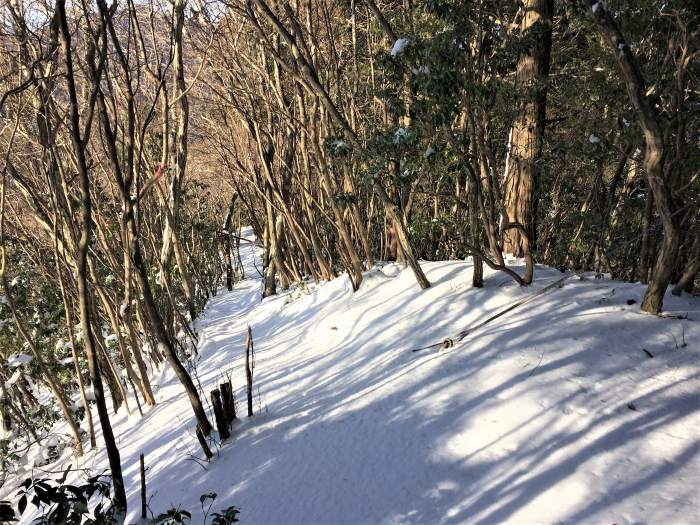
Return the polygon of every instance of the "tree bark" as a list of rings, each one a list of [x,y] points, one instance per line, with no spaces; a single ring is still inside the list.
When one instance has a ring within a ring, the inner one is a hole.
[[[693,244],[693,253],[684,270],[680,278],[672,291],[672,295],[680,296],[683,291],[691,285],[695,277],[700,271],[700,233],[698,233]]]
[[[79,107],[74,81],[70,32],[66,15],[65,0],[57,0],[56,7],[59,13],[60,26],[66,71],[70,108],[71,142],[78,166],[81,204],[80,212],[81,232],[76,260],[77,266],[78,301],[85,348],[92,385],[112,476],[112,484],[114,492],[113,504],[119,515],[126,516],[127,504],[119,453],[108,415],[100,373],[90,315],[90,295],[88,285],[88,254],[92,225],[91,208],[90,181],[80,127]]]
[[[524,13],[520,26],[520,30],[526,45],[518,60],[516,82],[522,100],[519,112],[513,125],[505,192],[505,211],[507,223],[518,223],[523,226],[524,232],[519,229],[503,230],[504,251],[520,257],[524,255],[523,235],[530,236],[530,245],[534,244],[536,228],[536,163],[540,155],[542,138],[544,132],[546,99],[546,85],[549,72],[551,45],[553,7],[554,0],[525,0],[524,5]]]
[[[398,240],[401,249],[408,262],[421,289],[425,289],[430,287],[430,283],[421,268],[416,258],[409,238],[408,233],[397,205],[391,201],[385,190],[376,179],[373,184],[376,193],[382,201],[386,211],[395,226]]]
[[[615,21],[602,2],[595,0],[583,0],[585,5],[590,7],[596,24],[614,55],[627,90],[629,99],[634,109],[645,137],[646,145],[643,165],[649,187],[654,199],[654,203],[662,223],[664,234],[654,268],[641,307],[644,312],[656,314],[662,310],[663,298],[673,273],[680,242],[680,214],[672,196],[672,184],[665,175],[664,164],[667,153],[662,131],[659,124],[657,112],[647,94],[646,84],[630,47],[621,33]]]
[[[108,157],[115,180],[118,186],[122,203],[122,220],[125,225],[128,242],[126,249],[130,256],[130,262],[133,267],[136,280],[141,290],[143,297],[141,302],[144,308],[159,350],[170,364],[186,392],[198,423],[205,435],[209,433],[212,427],[208,420],[196,388],[189,374],[178,358],[175,347],[170,339],[164,322],[157,308],[149,281],[145,263],[142,255],[135,215],[135,203],[131,197],[132,172],[127,171],[122,175],[120,159],[116,146],[115,132],[111,126],[108,109],[98,83],[95,83],[97,91],[97,101],[99,105],[99,116],[104,137]],[[98,0],[98,4],[104,16],[109,21],[109,13],[103,0]]]

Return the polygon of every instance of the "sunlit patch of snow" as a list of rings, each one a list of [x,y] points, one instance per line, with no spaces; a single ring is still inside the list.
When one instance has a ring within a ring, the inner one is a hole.
[[[16,353],[9,357],[7,361],[7,366],[12,367],[17,367],[29,364],[33,359],[33,357],[27,354],[21,353]]]
[[[406,47],[408,46],[411,41],[410,38],[402,38],[397,39],[394,43],[392,48],[390,52],[391,56],[395,58],[405,51]]]

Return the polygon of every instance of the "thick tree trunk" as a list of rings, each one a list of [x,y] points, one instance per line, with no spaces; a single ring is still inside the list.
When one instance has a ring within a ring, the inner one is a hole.
[[[472,193],[469,198],[470,203],[469,216],[471,239],[474,246],[479,246],[479,228],[477,219],[476,198],[472,191]],[[472,253],[473,270],[472,281],[472,287],[479,288],[483,287],[483,259],[480,254]]]
[[[653,208],[654,203],[651,191],[647,188],[645,206],[642,218],[641,233],[641,239],[639,257],[639,266],[637,272],[639,281],[644,284],[648,284],[649,274],[649,267],[650,255],[649,257],[651,238],[651,225],[653,217]]]
[[[524,231],[515,228],[503,231],[504,251],[519,256],[523,256],[525,247],[522,238],[525,232],[530,238],[530,245],[535,238],[536,222],[536,163],[540,153],[545,121],[546,86],[549,69],[551,46],[553,0],[525,0],[524,5],[524,13],[520,26],[522,37],[525,41],[525,50],[520,55],[517,66],[516,83],[522,99],[520,110],[513,125],[509,155],[508,170],[506,174],[505,203],[506,223],[517,223],[523,225]]]

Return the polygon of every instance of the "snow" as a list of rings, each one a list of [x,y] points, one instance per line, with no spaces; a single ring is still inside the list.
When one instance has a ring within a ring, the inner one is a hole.
[[[90,386],[86,388],[85,389],[85,396],[86,400],[90,401],[94,401],[95,400],[95,396],[93,388]]]
[[[380,264],[368,272],[356,294],[346,276],[260,301],[261,283],[253,267],[254,249],[247,243],[241,246],[250,278],[212,299],[195,327],[200,335],[197,376],[207,394],[230,372],[240,415],[245,411],[244,349],[247,325],[252,327],[255,344],[255,417],[236,420],[231,439],[215,450],[215,459],[201,467],[187,458],[203,456],[194,435],[195,423],[189,403],[171,369],[165,368],[153,379],[157,405],[146,412],[143,420],[122,410],[112,420],[121,455],[129,504],[127,523],[139,522],[139,453],[146,454],[149,505],[155,514],[180,505],[193,513],[192,523],[202,523],[199,496],[210,491],[219,494],[212,510],[238,505],[242,523],[639,523],[698,523],[700,476],[700,299],[667,295],[664,306],[689,318],[647,316],[639,311],[644,286],[585,276],[575,278],[478,330],[448,350],[410,351],[457,334],[563,276],[556,270],[538,266],[534,285],[522,289],[502,274],[485,269],[485,288],[471,289],[471,261],[422,262],[422,267],[433,286],[421,292],[410,270],[395,263]],[[67,460],[76,468],[108,468],[103,450]],[[522,261],[513,259],[514,269],[523,271]]]
[[[12,375],[4,384],[4,388],[6,389],[10,389],[20,378],[22,374],[20,369],[17,369]]]
[[[330,144],[331,146],[336,152],[341,151],[346,148],[347,148],[347,144],[344,140],[340,139],[334,139]]]
[[[409,130],[403,127],[399,127],[394,133],[394,143],[396,144],[400,144],[400,143],[408,138],[410,133]]]
[[[413,73],[416,75],[428,75],[430,74],[430,70],[429,66],[425,65],[421,65],[418,69],[413,69]]]
[[[391,56],[394,58],[398,57],[404,51],[411,41],[410,38],[402,38],[397,39],[394,43],[392,48],[390,52]]]
[[[7,361],[7,366],[12,367],[17,367],[28,364],[33,360],[32,356],[22,353],[17,353],[9,357]]]
[[[45,444],[49,447],[55,447],[59,446],[62,442],[58,436],[54,435],[52,435],[46,440]]]
[[[165,355],[167,355],[168,351],[168,350],[165,344],[161,342],[158,342],[157,345],[158,350],[160,354]]]
[[[13,438],[14,434],[13,429],[5,429],[3,424],[0,421],[0,441],[9,440]]]

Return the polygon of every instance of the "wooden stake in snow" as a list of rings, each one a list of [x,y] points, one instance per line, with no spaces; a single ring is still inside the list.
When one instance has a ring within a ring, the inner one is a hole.
[[[476,325],[460,332],[455,337],[447,338],[442,341],[423,347],[412,349],[411,352],[417,352],[430,349],[447,348],[451,348],[457,342],[461,341],[468,335],[481,328],[494,320],[519,307],[531,301],[549,291],[557,287],[561,287],[561,285],[575,274],[567,274],[567,275],[535,292],[484,320]]]
[[[145,463],[144,456],[143,452],[140,456],[140,466],[141,488],[141,516],[143,520],[147,519],[147,502],[146,491],[145,468]]]
[[[252,329],[248,325],[248,332],[246,344],[246,368],[247,390],[247,405],[248,417],[253,417],[253,374],[252,370],[254,365],[253,360],[253,344]]]
[[[196,435],[199,442],[204,452],[207,459],[212,459],[213,455],[206,441],[204,434],[198,424],[196,431]]]
[[[230,437],[230,435],[222,403],[220,391],[218,389],[214,389],[211,393],[211,398],[218,432],[222,441]]]

